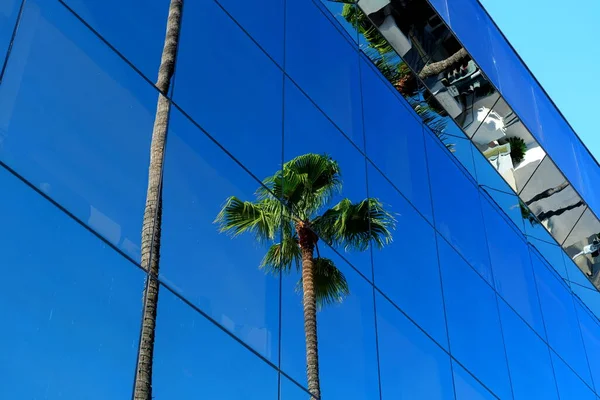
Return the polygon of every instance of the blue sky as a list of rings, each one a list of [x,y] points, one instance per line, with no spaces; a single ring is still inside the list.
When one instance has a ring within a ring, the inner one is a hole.
[[[600,136],[595,112],[589,112],[597,107],[600,88],[600,80],[596,77],[600,60],[600,54],[597,50],[597,39],[600,34],[600,3],[596,0],[573,0],[566,2],[555,0],[481,0],[482,3],[574,128],[577,133],[597,159],[600,158]]]

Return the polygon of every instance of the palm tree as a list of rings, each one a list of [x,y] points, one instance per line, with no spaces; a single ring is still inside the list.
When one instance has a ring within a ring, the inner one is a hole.
[[[139,347],[134,392],[134,400],[152,400],[152,371],[159,284],[157,280],[159,269],[162,205],[162,173],[167,131],[171,104],[167,97],[175,67],[181,22],[181,15],[183,0],[171,0],[170,3],[166,33],[156,87],[159,91],[157,106],[151,141],[150,158],[147,192],[142,228],[141,249],[141,267],[148,272],[148,278],[146,282],[143,310],[142,330]]]
[[[317,309],[328,304],[342,301],[350,292],[344,276],[331,259],[321,257],[318,247],[319,238],[333,246],[349,250],[366,251],[371,243],[381,248],[392,241],[391,231],[395,225],[395,219],[376,198],[368,198],[356,203],[346,198],[327,210],[322,211],[342,189],[341,173],[338,163],[327,155],[305,154],[284,163],[283,168],[263,181],[264,186],[257,189],[255,201],[244,201],[236,197],[228,198],[215,220],[222,232],[228,232],[234,237],[244,233],[254,234],[258,242],[272,243],[258,267],[268,273],[277,274],[297,271],[302,273],[298,283],[303,299],[304,322],[308,388],[313,399],[321,398],[317,339]]]

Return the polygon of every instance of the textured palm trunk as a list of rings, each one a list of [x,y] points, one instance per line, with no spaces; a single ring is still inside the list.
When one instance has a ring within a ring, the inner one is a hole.
[[[419,77],[422,79],[432,76],[437,75],[444,71],[453,64],[464,58],[468,56],[468,54],[464,48],[461,49],[446,59],[437,62],[431,63],[426,65],[419,74]]]
[[[302,256],[302,275],[303,297],[304,326],[305,334],[306,356],[308,389],[311,395],[311,400],[320,399],[321,395],[320,391],[319,364],[317,334],[317,318],[316,320],[317,307],[314,276],[314,262],[313,258],[314,248],[317,238],[310,228],[305,226],[301,226],[297,228]]]
[[[137,364],[134,393],[134,400],[152,400],[152,370],[159,286],[157,280],[159,269],[162,205],[162,173],[169,116],[171,104],[167,97],[175,65],[181,21],[181,13],[183,0],[171,0],[170,5],[165,39],[157,83],[156,85],[160,92],[158,100],[151,142],[151,147],[147,194],[142,229],[141,252],[141,265],[148,273],[148,280],[146,284],[142,328]]]
[[[525,204],[530,205],[535,202],[549,197],[555,194],[560,192],[569,186],[569,183],[566,181],[556,187],[550,188],[536,195],[531,199],[529,201],[525,202]]]

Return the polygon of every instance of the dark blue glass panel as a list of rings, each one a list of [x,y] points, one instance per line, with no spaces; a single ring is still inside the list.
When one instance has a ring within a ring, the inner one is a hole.
[[[590,312],[594,314],[596,318],[600,318],[600,293],[595,288],[591,289],[572,283],[571,288],[573,292],[585,305],[590,311]]]
[[[339,165],[342,182],[342,191],[335,195],[328,204],[319,211],[319,214],[334,206],[345,197],[355,203],[364,200],[367,196],[366,168],[364,156],[356,148],[309,100],[291,81],[286,80],[285,99],[286,106],[285,115],[285,136],[284,161],[289,161],[298,156],[311,153],[326,154],[333,158]],[[370,253],[368,251],[360,252],[353,251],[349,252],[339,249],[351,263],[370,279],[372,274]]]
[[[515,400],[543,399],[558,399],[557,391],[548,347],[509,307],[505,302],[500,300],[499,304],[505,342],[514,397]]]
[[[548,343],[577,373],[591,385],[591,378],[584,348],[580,329],[571,294],[566,286],[549,268],[545,263],[532,253],[532,260],[534,265],[545,323],[548,336]]]
[[[141,295],[143,291],[145,274],[38,194],[2,168],[0,172],[0,182],[4,195],[0,197],[1,240],[0,271],[5,284],[0,294],[0,318],[2,322],[0,341],[2,383],[0,387],[0,399],[83,399],[98,400],[131,398],[141,320]]]
[[[320,256],[331,259],[346,278],[350,293],[341,303],[325,305],[317,312],[319,362],[322,397],[357,398],[369,400],[378,400],[377,356],[376,351],[375,323],[372,286],[327,246],[321,245]],[[281,369],[306,387],[306,356],[302,296],[297,287],[300,276],[299,272],[294,271],[283,277],[282,296]]]
[[[478,2],[470,0],[454,0],[445,2],[448,9],[448,20],[451,27],[460,42],[464,45],[466,50],[470,53],[476,63],[482,68],[484,72],[493,83],[498,81],[494,55],[490,50],[491,42],[489,31],[492,22]]]
[[[393,232],[393,242],[382,249],[373,248],[374,278],[375,285],[439,343],[447,348],[447,337],[443,303],[434,230],[385,179],[374,167],[368,169],[369,183],[369,195],[380,200],[396,217],[396,228]]]
[[[452,154],[468,172],[474,181],[476,178],[476,172],[473,157],[473,152],[476,151],[473,147],[472,142],[468,139],[448,134],[442,134],[437,136]],[[434,133],[429,128],[425,128],[426,135],[434,136]],[[452,121],[453,126],[456,126],[454,122]]]
[[[300,386],[283,375],[281,377],[281,383],[280,394],[278,398],[280,400],[305,400],[311,397],[307,389]]]
[[[169,0],[111,0],[98,2],[94,0],[65,0],[66,4],[79,16],[102,36],[148,77],[151,81],[155,81],[157,77],[164,43],[169,6]]]
[[[596,382],[600,374],[600,324],[597,317],[591,314],[581,303],[576,300],[575,302],[577,314],[581,330],[584,346],[592,375]]]
[[[495,284],[496,290],[540,335],[544,336],[544,328],[536,286],[527,244],[493,207],[482,198],[482,205]]]
[[[17,19],[22,0],[5,0],[0,6],[0,69],[1,69],[8,51],[13,32]]]
[[[565,265],[563,257],[563,250],[558,245],[549,243],[548,242],[531,237],[529,237],[528,241],[539,253],[554,269],[564,280],[568,279]],[[536,252],[532,250],[534,253]]]
[[[434,209],[435,222],[438,230],[478,271],[486,279],[491,282],[491,270],[489,262],[489,256],[486,244],[485,233],[482,217],[478,190],[453,161],[437,140],[425,134]]]
[[[454,383],[456,395],[456,400],[490,400],[498,398],[495,396],[478,382],[463,368],[457,363],[453,361],[453,369]]]
[[[269,365],[195,310],[178,298],[164,286],[159,289],[159,304],[157,314],[155,348],[153,367],[153,398],[194,399],[201,397],[232,399],[240,398],[257,400],[277,399],[278,373],[275,368]]]
[[[362,66],[363,102],[367,155],[393,183],[427,218],[432,219],[430,192],[423,135],[423,129],[421,121],[397,92],[369,65],[370,61],[361,60]]]
[[[440,16],[449,24],[450,24],[450,20],[448,8],[448,3],[447,5],[448,0],[428,0],[428,1],[435,9]]]
[[[220,0],[218,1],[231,15],[248,33],[278,64],[283,65],[284,51],[284,0],[266,0],[252,1]],[[194,19],[199,19],[206,18],[199,14],[193,14],[195,10],[186,3],[184,13],[192,13],[191,17],[186,15],[186,19],[194,23]],[[196,11],[202,13],[199,7]]]
[[[158,93],[97,38],[58,2],[42,2],[28,1],[0,91],[0,158],[32,183],[133,258],[139,260],[140,233],[147,186],[150,141]]]
[[[376,298],[377,308],[377,321],[382,399],[386,400],[410,398],[434,400],[446,400],[454,397],[453,390],[450,358],[447,354],[425,335],[398,310],[379,294]]]
[[[566,272],[567,276],[572,288],[576,286],[582,287],[586,289],[597,291],[598,290],[594,287],[585,274],[573,261],[567,254],[563,252],[562,254],[566,268]]]
[[[360,12],[357,6],[352,4],[349,2],[340,2],[328,0],[320,0],[323,6],[325,6],[320,8],[322,9],[326,8],[330,14],[329,18],[336,27],[344,29],[347,33],[347,39],[353,43],[358,42],[359,38],[358,30],[344,17],[353,15],[353,12]],[[316,2],[319,0],[312,0]]]
[[[551,352],[553,365],[560,398],[562,400],[595,400],[596,398],[593,391],[571,370],[554,352]]]
[[[291,77],[315,102],[359,147],[363,149],[363,139],[360,97],[360,81],[357,49],[352,46],[344,36],[312,1],[293,1],[287,3],[286,34],[286,70]]]
[[[222,145],[261,179],[274,173],[281,163],[282,113],[283,96],[282,91],[283,73],[241,29],[212,1],[186,3],[183,19],[174,95],[176,103]],[[199,38],[209,38],[219,35],[219,40],[210,40],[199,43]]]
[[[176,110],[172,110],[164,169],[163,208],[160,279],[271,361],[277,360],[279,278],[257,268],[271,243],[258,243],[250,232],[233,238],[230,234],[219,232],[219,226],[213,222],[229,196],[236,196],[243,201],[255,201],[255,192],[260,184],[252,178],[184,116]]]
[[[482,201],[487,200],[499,213],[503,214],[502,217],[511,220],[514,225],[509,224],[514,230],[518,229],[523,234],[525,233],[524,222],[524,212],[521,206],[520,200],[518,196],[514,194],[496,190],[488,187],[484,187],[481,193]]]
[[[510,398],[510,384],[502,335],[497,308],[496,295],[492,288],[445,242],[443,238],[439,237],[438,243],[447,319],[451,347],[453,356],[483,381],[495,393],[501,398]]]

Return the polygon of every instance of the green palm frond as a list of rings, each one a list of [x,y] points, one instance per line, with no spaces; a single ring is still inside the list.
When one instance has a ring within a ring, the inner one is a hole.
[[[341,271],[337,268],[332,260],[324,257],[319,257],[314,259],[314,276],[315,294],[318,308],[335,303],[340,303],[350,294],[348,284],[345,277]],[[302,294],[302,278],[297,282],[296,290]]]
[[[293,266],[299,268],[301,261],[301,250],[298,244],[298,239],[295,234],[282,237],[282,242],[273,244],[269,249],[263,258],[259,267],[267,272],[275,275],[280,272],[289,272]]]
[[[258,241],[274,240],[281,224],[283,207],[277,200],[271,199],[264,199],[255,203],[241,200],[235,196],[231,196],[226,201],[220,212],[215,219],[214,223],[218,224],[221,232],[228,232],[234,237],[246,232],[254,233]]]
[[[353,203],[348,199],[343,199],[336,205],[314,220],[312,224],[314,230],[322,239],[334,246],[343,247],[346,251],[353,250],[363,251],[367,249],[371,240],[380,248],[392,241],[391,230],[395,229],[395,217],[385,209],[379,200],[374,198],[369,198],[357,203]]]
[[[381,34],[364,13],[354,5],[346,4],[343,8],[341,14],[346,20],[349,23],[359,31],[368,43],[370,47],[374,49],[381,54],[389,53],[395,51],[389,43]]]

